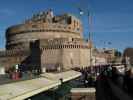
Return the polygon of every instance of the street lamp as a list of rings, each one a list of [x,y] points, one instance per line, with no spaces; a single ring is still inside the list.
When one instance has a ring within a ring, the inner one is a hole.
[[[88,41],[88,46],[90,55],[89,53],[89,59],[91,72],[92,74],[92,68],[93,70],[92,65],[92,43],[93,45],[92,40],[92,35],[91,28],[92,22],[91,24],[92,20],[90,14],[90,12],[91,11],[87,10],[87,14],[88,22],[88,27],[90,31],[89,30],[88,36],[89,34]],[[79,9],[79,12],[80,16],[84,14],[83,10],[81,8],[77,8]]]
[[[90,50],[90,67],[92,64],[91,65],[92,60],[91,58],[93,57],[91,57],[92,53],[91,48],[92,50],[92,38],[91,25],[91,20],[92,22],[89,10],[87,10],[88,12],[87,16],[88,18],[88,27],[90,31],[89,33],[88,42],[88,46]],[[80,16],[84,14],[83,10],[79,8],[80,14]]]

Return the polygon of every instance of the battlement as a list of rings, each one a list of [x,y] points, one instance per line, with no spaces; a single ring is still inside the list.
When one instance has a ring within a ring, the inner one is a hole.
[[[34,14],[31,19],[25,20],[25,22],[24,23],[12,26],[7,29],[6,33],[7,33],[6,35],[7,37],[11,35],[17,34],[21,34],[31,32],[43,32],[56,31],[69,32],[76,33],[80,33],[78,34],[82,33],[83,29],[82,30],[82,25],[80,20],[74,16],[70,14],[64,14],[59,16],[55,16],[53,15],[53,11],[49,10],[51,11],[41,12],[37,14]]]
[[[54,39],[48,39],[50,40],[46,39],[40,40],[40,48],[43,49],[58,49],[67,48],[65,49],[69,48],[67,49],[72,48],[88,48],[88,43],[84,43],[86,42],[82,39],[76,38],[56,38]]]
[[[40,40],[40,44],[45,45],[50,45],[63,44],[67,44],[76,43],[74,44],[79,43],[84,43],[84,40],[80,38],[56,38],[52,39],[42,39]]]
[[[48,22],[46,21],[51,22],[53,17],[54,17],[53,12],[51,9],[47,11],[43,11],[39,13],[35,14],[33,14],[32,18],[31,18],[27,20],[25,20],[25,23],[31,23],[43,21],[44,22]]]
[[[18,56],[29,55],[30,54],[30,50],[26,49],[11,49],[13,50],[0,51],[0,57],[5,57],[14,56]]]
[[[67,24],[71,24],[72,22],[72,20],[79,21],[79,19],[70,14],[65,14],[56,16],[55,14],[54,16],[54,13],[51,9],[47,11],[43,11],[39,13],[33,15],[30,19],[26,20],[25,19],[25,24],[41,23],[52,23]]]

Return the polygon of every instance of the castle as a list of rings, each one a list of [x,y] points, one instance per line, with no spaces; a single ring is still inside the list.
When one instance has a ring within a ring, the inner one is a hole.
[[[59,16],[55,16],[52,10],[50,10],[45,12],[41,12],[38,14],[33,15],[33,17],[27,20],[23,23],[18,25],[16,25],[9,27],[6,31],[6,50],[0,51],[0,66],[6,67],[6,71],[7,70],[11,67],[16,64],[20,65],[22,70],[24,71],[29,70],[39,69],[41,70],[45,69],[50,71],[51,70],[68,70],[72,68],[78,67],[82,68],[83,67],[88,67],[90,64],[90,54],[89,50],[91,49],[90,46],[87,41],[84,40],[83,35],[83,31],[82,24],[80,20],[74,16],[70,14],[64,14]]]

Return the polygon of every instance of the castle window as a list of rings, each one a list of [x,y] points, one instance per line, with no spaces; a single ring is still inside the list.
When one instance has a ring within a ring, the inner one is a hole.
[[[70,24],[71,24],[72,20],[71,15],[68,19],[67,17],[67,23]]]
[[[43,20],[44,24],[46,22],[44,18]]]
[[[32,25],[32,28],[37,28],[37,25]]]
[[[74,29],[76,26],[76,21],[74,19]]]
[[[77,22],[77,27],[78,25],[78,20]]]
[[[68,27],[68,29],[71,29],[71,27]]]
[[[72,38],[72,41],[74,41],[74,38]]]
[[[81,29],[77,28],[77,32],[78,31]]]
[[[70,48],[72,48],[72,45],[70,45]]]

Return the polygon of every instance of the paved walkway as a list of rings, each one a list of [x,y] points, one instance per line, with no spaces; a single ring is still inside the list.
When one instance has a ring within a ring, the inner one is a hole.
[[[59,73],[48,73],[44,74],[39,78],[18,82],[8,84],[0,85],[0,100],[22,100],[37,94],[48,90],[49,89],[56,87],[61,84],[60,80],[62,77],[63,82],[65,82],[71,80],[80,76],[81,76],[81,73],[74,71],[70,70],[72,71],[70,71]]]

